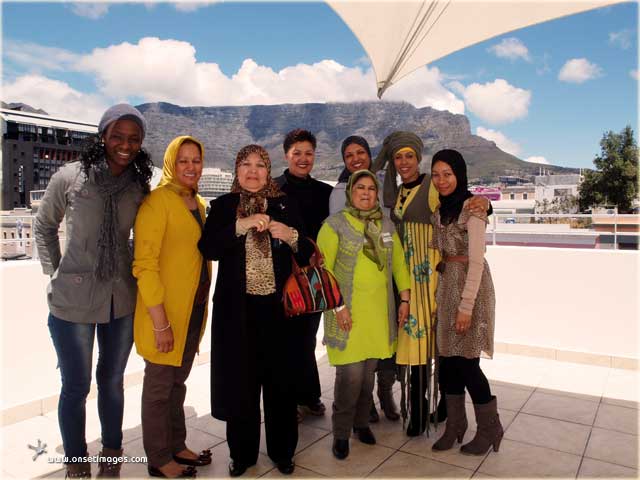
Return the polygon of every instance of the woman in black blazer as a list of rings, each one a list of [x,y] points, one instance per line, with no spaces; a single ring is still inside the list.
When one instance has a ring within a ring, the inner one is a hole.
[[[283,474],[291,474],[294,469],[293,457],[297,443],[296,398],[292,395],[292,362],[288,355],[291,340],[288,323],[282,305],[282,288],[291,272],[291,254],[308,259],[312,247],[304,242],[298,213],[271,178],[269,156],[265,149],[257,145],[248,145],[240,150],[236,159],[236,174],[231,192],[212,201],[202,237],[198,245],[205,259],[219,261],[212,313],[212,377],[211,386],[212,416],[227,422],[227,437],[232,461],[229,465],[230,476],[239,476],[257,462],[260,436],[260,392],[262,387],[265,418],[265,425],[268,455]]]

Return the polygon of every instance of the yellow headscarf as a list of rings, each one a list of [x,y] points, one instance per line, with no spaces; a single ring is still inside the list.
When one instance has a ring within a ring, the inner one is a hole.
[[[186,193],[195,195],[197,192],[197,188],[193,189],[185,187],[178,182],[175,178],[175,168],[178,152],[183,143],[187,141],[193,142],[200,147],[201,158],[204,166],[204,145],[198,140],[191,136],[179,136],[172,140],[165,151],[162,176],[158,186],[166,186],[177,193],[180,194]]]

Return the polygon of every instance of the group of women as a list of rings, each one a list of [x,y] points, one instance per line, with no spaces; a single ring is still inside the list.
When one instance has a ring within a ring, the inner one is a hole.
[[[151,477],[195,477],[197,467],[212,463],[210,450],[195,452],[187,447],[184,408],[187,379],[206,325],[212,260],[219,261],[212,313],[212,415],[226,422],[231,476],[240,476],[258,460],[262,392],[268,455],[282,474],[292,474],[298,436],[293,345],[297,339],[281,303],[283,286],[291,271],[291,256],[305,264],[315,248],[306,238],[300,211],[271,178],[271,164],[267,150],[257,145],[244,146],[237,154],[232,192],[215,199],[205,219],[205,203],[197,192],[205,155],[203,144],[191,136],[176,137],[166,149],[160,184],[150,192],[152,161],[142,146],[146,130],[145,118],[132,105],[118,104],[103,113],[95,141],[84,150],[79,161],[67,164],[53,176],[36,216],[35,233],[44,272],[50,275],[48,324],[58,359],[62,382],[58,413],[69,478],[91,477],[85,432],[85,402],[90,388],[94,337],[97,333],[99,351],[96,374],[103,449],[100,454],[99,476],[118,477],[122,466],[123,373],[133,344],[145,361],[142,406],[143,442]],[[331,214],[318,233],[318,245],[341,288],[345,304],[325,313],[325,344],[336,375],[333,411],[334,455],[341,459],[348,457],[351,429],[364,444],[377,442],[368,424],[372,415],[374,372],[378,369],[378,392],[386,417],[397,418],[392,392],[396,363],[409,388],[408,436],[424,432],[430,412],[435,422],[443,420],[433,408],[438,377],[445,397],[447,424],[443,436],[432,446],[436,450],[450,449],[467,428],[464,405],[465,388],[472,395],[478,426],[475,438],[461,450],[472,454],[484,453],[492,446],[497,451],[502,435],[495,399],[479,366],[480,353],[493,354],[493,286],[483,252],[487,201],[469,197],[465,163],[458,151],[444,150],[434,155],[430,176],[418,173],[423,144],[413,133],[397,132],[387,137],[375,163],[365,139],[349,136],[342,149],[346,167],[331,199]],[[65,250],[61,253],[57,229],[66,218]],[[383,190],[375,172],[386,167]],[[133,227],[134,245],[128,240]]]

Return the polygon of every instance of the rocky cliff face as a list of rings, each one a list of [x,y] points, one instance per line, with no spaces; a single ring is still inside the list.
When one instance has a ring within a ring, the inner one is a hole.
[[[260,144],[268,150],[272,160],[274,177],[286,167],[282,146],[284,135],[293,128],[305,128],[314,133],[318,141],[314,177],[335,181],[343,167],[340,152],[341,141],[349,135],[361,135],[369,141],[374,157],[380,149],[384,138],[396,129],[412,131],[421,137],[425,145],[424,158],[443,148],[455,148],[462,153],[468,164],[469,178],[487,182],[494,180],[500,175],[529,175],[537,173],[538,166],[521,160],[501,150],[492,142],[471,134],[469,122],[466,116],[432,109],[428,107],[418,109],[407,103],[387,102],[366,102],[362,103],[312,104],[290,104],[267,106],[223,107],[182,107],[166,103],[151,103],[138,106],[148,121],[149,126],[145,144],[157,165],[161,165],[166,146],[174,136],[189,134],[204,142],[206,165],[233,170],[235,155],[242,146],[251,143]],[[549,170],[559,173],[574,170],[560,167],[550,167]],[[429,169],[429,162],[423,160],[422,169]]]

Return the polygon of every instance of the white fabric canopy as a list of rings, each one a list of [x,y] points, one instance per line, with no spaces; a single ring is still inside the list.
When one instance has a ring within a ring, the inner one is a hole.
[[[379,98],[386,89],[403,77],[422,66],[463,48],[514,30],[556,18],[620,2],[623,0],[420,0],[388,1],[362,0],[339,0],[327,2],[351,29],[360,42],[369,57],[376,76]]]

